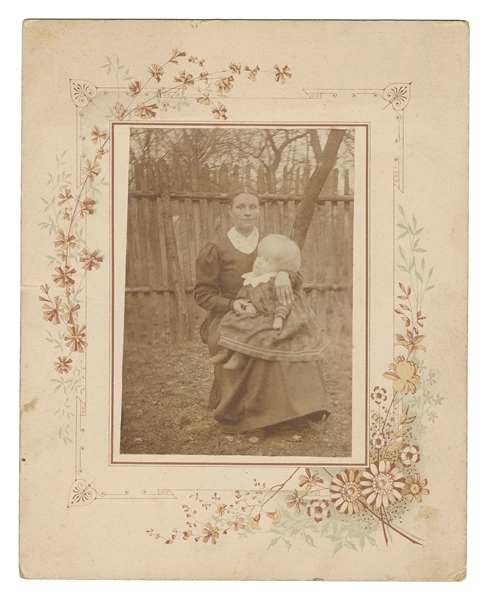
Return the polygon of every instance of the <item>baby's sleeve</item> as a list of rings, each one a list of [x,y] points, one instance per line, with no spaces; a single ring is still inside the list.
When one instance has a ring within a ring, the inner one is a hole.
[[[286,319],[290,313],[291,307],[292,305],[288,306],[284,306],[280,305],[282,306],[277,306],[274,312],[274,317],[282,317],[285,321]]]
[[[236,299],[249,299],[248,286],[242,286],[237,295]]]

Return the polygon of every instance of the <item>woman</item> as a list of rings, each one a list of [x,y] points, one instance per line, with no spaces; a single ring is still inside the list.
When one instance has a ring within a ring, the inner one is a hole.
[[[304,417],[320,418],[327,413],[324,379],[319,361],[306,363],[276,362],[252,358],[242,370],[224,370],[221,365],[214,365],[214,379],[210,395],[209,406],[216,409],[214,415],[224,433],[245,433],[249,442],[258,443],[265,438],[265,428],[282,424],[282,432],[287,431],[286,437],[297,442],[301,437],[286,424]],[[236,297],[242,285],[242,275],[251,271],[257,252],[259,236],[256,226],[259,218],[259,202],[257,194],[251,188],[238,188],[230,197],[229,211],[234,224],[228,234],[219,240],[204,247],[196,261],[196,283],[194,297],[198,305],[209,312],[201,328],[202,338],[207,345],[211,357],[218,353],[218,326],[224,314],[232,309],[239,314],[245,311],[245,303]],[[293,298],[292,284],[299,284],[295,274],[280,272],[275,281],[275,290],[280,301],[285,305],[291,303]]]

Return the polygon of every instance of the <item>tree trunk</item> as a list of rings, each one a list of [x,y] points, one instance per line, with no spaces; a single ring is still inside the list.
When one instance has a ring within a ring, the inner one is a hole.
[[[338,130],[334,129],[330,131],[324,150],[322,151],[316,167],[306,187],[292,230],[291,238],[296,242],[300,249],[302,249],[306,238],[307,233],[313,217],[318,197],[326,180],[336,161],[339,148],[345,134],[345,130]],[[310,133],[318,137],[316,131],[314,130]]]

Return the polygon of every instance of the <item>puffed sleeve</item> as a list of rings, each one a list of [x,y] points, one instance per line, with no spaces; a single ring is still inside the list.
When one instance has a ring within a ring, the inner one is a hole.
[[[199,307],[210,312],[225,313],[229,311],[232,300],[226,299],[220,295],[220,272],[221,268],[220,257],[217,248],[213,243],[208,243],[202,250],[196,260],[196,284],[194,290],[194,298]]]

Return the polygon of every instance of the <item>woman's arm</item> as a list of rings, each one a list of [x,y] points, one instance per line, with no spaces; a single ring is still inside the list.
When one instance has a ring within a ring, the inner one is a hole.
[[[301,288],[302,278],[298,273],[282,271],[278,273],[275,279],[275,293],[281,305],[285,306],[293,302],[293,290]]]
[[[202,308],[210,312],[225,313],[231,309],[234,300],[230,300],[225,298],[220,295],[220,269],[221,271],[220,258],[215,244],[209,243],[202,250],[196,260],[196,283],[193,294],[196,303]]]

